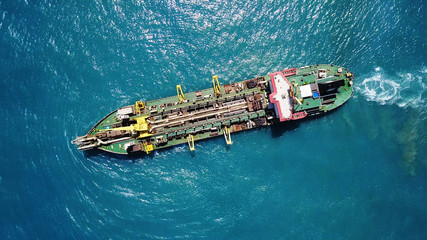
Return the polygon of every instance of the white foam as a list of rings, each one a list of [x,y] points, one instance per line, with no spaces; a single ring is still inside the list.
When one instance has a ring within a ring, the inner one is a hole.
[[[380,67],[376,67],[370,77],[366,77],[359,85],[356,81],[356,90],[360,92],[368,101],[375,101],[382,105],[388,105],[395,104],[400,107],[404,108],[408,107],[419,108],[426,108],[426,103],[422,96],[425,95],[427,83],[425,83],[424,76],[427,72],[425,68],[415,73],[408,72],[406,73],[399,73],[394,76],[390,76],[383,72],[383,71]]]

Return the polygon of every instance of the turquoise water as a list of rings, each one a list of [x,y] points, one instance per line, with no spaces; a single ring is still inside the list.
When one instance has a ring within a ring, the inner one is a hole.
[[[427,239],[427,120],[426,13],[424,1],[343,1],[91,1],[6,1],[0,0],[0,89],[2,127],[0,150],[0,239],[394,239]],[[197,143],[194,156],[185,145],[161,151],[146,157],[125,158],[102,154],[84,155],[69,143],[72,139],[87,132],[94,123],[112,110],[139,100],[148,100],[175,95],[175,85],[182,84],[185,92],[211,87],[210,77],[216,73],[224,84],[284,69],[319,63],[331,63],[347,67],[355,73],[355,96],[340,109],[323,117],[235,134],[232,136],[234,144],[228,149],[222,137]]]

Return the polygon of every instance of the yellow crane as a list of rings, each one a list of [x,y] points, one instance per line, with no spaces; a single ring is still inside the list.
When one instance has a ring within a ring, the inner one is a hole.
[[[176,85],[177,93],[177,95],[179,103],[182,103],[185,99],[185,97],[181,87],[181,85]]]
[[[227,145],[231,145],[232,144],[230,130],[228,127],[224,127],[223,132],[225,140],[227,144]]]
[[[217,96],[221,95],[221,90],[217,75],[214,75],[212,78],[213,86],[214,94]]]
[[[190,150],[190,151],[194,151],[195,150],[194,143],[194,139],[193,135],[189,134],[191,135],[188,135],[187,140]]]

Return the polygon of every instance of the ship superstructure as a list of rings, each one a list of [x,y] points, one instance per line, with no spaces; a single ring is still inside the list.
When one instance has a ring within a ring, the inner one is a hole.
[[[296,120],[330,111],[340,106],[353,95],[353,74],[343,67],[332,65],[313,65],[300,68],[294,68],[243,81],[224,85],[220,85],[217,76],[213,76],[211,88],[184,94],[180,85],[177,85],[177,95],[175,96],[146,102],[138,101],[134,104],[120,108],[112,112],[99,121],[86,135],[78,137],[72,142],[77,145],[79,150],[98,149],[119,154],[142,153],[148,154],[155,150],[186,143],[192,151],[195,150],[195,141],[223,135],[227,144],[232,144],[231,134],[236,132],[281,122]]]

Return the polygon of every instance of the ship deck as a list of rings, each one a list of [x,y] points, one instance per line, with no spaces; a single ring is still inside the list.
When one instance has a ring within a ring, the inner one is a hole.
[[[81,150],[96,148],[106,151],[121,154],[144,151],[148,153],[155,150],[185,143],[194,151],[194,141],[223,135],[227,144],[231,144],[231,133],[272,124],[277,121],[284,121],[295,120],[331,110],[341,105],[351,97],[353,90],[351,80],[353,76],[347,69],[332,65],[313,65],[297,69],[289,69],[261,77],[224,85],[219,85],[218,80],[213,77],[213,88],[186,93],[182,92],[181,86],[177,85],[177,96],[170,97],[144,102],[138,102],[134,105],[125,106],[107,115],[90,130],[86,136],[80,137],[75,140]]]
[[[191,134],[194,141],[217,136],[223,135],[225,128],[229,129],[230,133],[239,131],[250,128],[268,124],[265,119],[268,102],[266,88],[267,80],[264,77],[220,86],[220,92],[216,93],[212,88],[193,92],[185,93],[185,100],[180,103],[177,96],[164,98],[146,102],[144,111],[141,115],[130,117],[131,120],[140,116],[146,116],[151,120],[149,126],[152,133],[150,137],[150,142],[162,142],[155,145],[155,149],[163,148],[188,142],[187,136]],[[88,133],[93,136],[107,128],[112,129],[121,124],[113,112]],[[128,154],[123,145],[131,143],[137,144],[141,141],[138,139],[131,139],[129,140],[98,147],[103,150],[121,154]],[[256,81],[257,86],[248,88],[248,81]],[[263,122],[253,122],[252,120],[263,118]],[[249,121],[252,125],[248,126]]]

